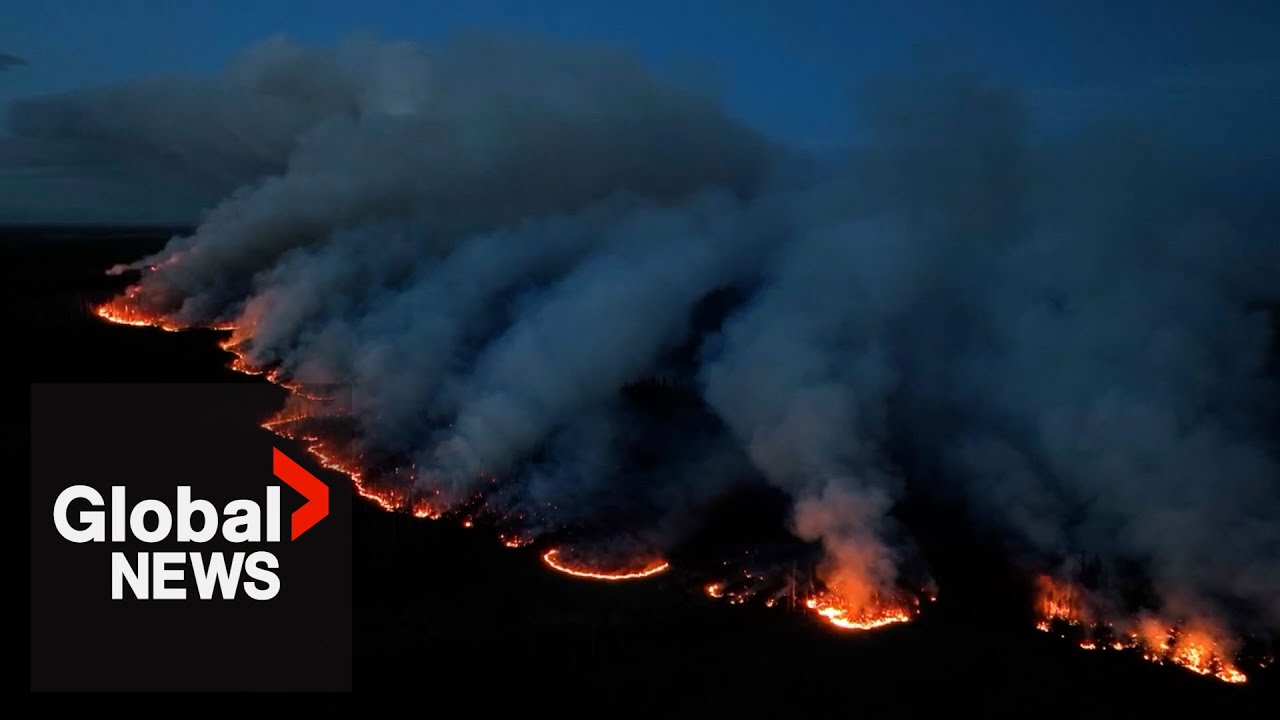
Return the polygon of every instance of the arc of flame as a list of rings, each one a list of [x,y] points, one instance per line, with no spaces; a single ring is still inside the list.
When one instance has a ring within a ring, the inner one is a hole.
[[[559,559],[560,550],[554,548],[545,552],[542,557],[546,565],[559,572],[575,577],[587,579],[606,581],[621,581],[643,579],[659,574],[669,569],[670,563],[664,560],[657,560],[653,561],[642,569],[611,572],[585,569],[568,565]]]

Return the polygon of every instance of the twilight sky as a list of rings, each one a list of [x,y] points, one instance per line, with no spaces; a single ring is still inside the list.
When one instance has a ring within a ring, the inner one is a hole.
[[[294,0],[155,3],[141,0],[42,2],[38,0],[8,0],[0,33],[0,54],[22,58],[27,64],[0,62],[0,106],[22,97],[111,84],[159,74],[215,74],[238,52],[270,35],[285,34],[307,43],[328,44],[358,29],[387,38],[436,43],[468,29],[630,50],[653,69],[718,93],[732,114],[767,134],[803,148],[823,150],[847,145],[855,136],[855,91],[865,82],[924,59],[967,68],[1023,89],[1040,129],[1071,128],[1104,114],[1137,117],[1210,147],[1223,134],[1231,135],[1233,152],[1254,152],[1240,137],[1255,138],[1257,155],[1273,156],[1277,142],[1269,136],[1280,109],[1280,3],[1263,0],[1212,2],[949,2],[945,0],[814,2],[648,0],[642,3],[491,0],[463,2],[399,2],[372,0],[348,5]]]

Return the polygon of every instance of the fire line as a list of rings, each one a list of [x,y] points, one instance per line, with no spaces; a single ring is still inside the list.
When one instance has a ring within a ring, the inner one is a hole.
[[[605,571],[572,566],[559,557],[560,553],[559,549],[550,549],[541,556],[547,566],[559,572],[578,578],[607,581],[621,581],[643,579],[659,574],[669,569],[670,565],[666,560],[656,560],[638,570]]]

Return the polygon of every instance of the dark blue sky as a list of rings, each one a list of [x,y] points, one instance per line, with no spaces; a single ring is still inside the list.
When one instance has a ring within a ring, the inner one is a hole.
[[[847,142],[854,90],[866,79],[905,65],[922,53],[1023,86],[1043,125],[1070,124],[1104,110],[1159,115],[1169,123],[1192,129],[1231,114],[1245,130],[1264,131],[1280,91],[1280,2],[1263,0],[1211,2],[952,2],[937,0],[886,2],[649,1],[641,3],[490,0],[463,2],[391,2],[327,3],[304,0],[191,2],[7,0],[0,30],[0,51],[27,58],[29,65],[0,73],[0,103],[25,95],[114,82],[157,73],[214,73],[235,53],[266,36],[282,33],[321,44],[359,28],[391,38],[436,41],[469,29],[561,39],[631,49],[652,66],[718,89],[732,113],[774,136],[817,149]]]

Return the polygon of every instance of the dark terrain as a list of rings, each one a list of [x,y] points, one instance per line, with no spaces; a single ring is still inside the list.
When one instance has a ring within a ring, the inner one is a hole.
[[[926,706],[944,704],[952,710],[1096,713],[1184,714],[1200,706],[1223,715],[1266,707],[1277,697],[1277,671],[1254,672],[1247,686],[1233,687],[1176,668],[1155,666],[1130,653],[1088,652],[1031,628],[1027,580],[1010,568],[997,540],[976,536],[945,508],[914,501],[899,513],[918,539],[942,593],[915,622],[870,633],[840,633],[804,614],[754,605],[732,606],[705,598],[676,555],[673,571],[643,582],[612,584],[575,580],[546,570],[534,548],[505,549],[491,528],[462,529],[457,523],[424,521],[387,512],[356,498],[354,520],[355,687],[361,691],[414,693],[427,711],[438,698],[457,698],[481,707],[496,694],[544,703],[585,694],[627,704],[629,698],[662,702],[676,711],[688,700],[723,710],[783,704],[861,714],[885,705],[912,716]],[[106,277],[102,270],[160,248],[173,230],[16,229],[1,231],[9,271],[28,287],[18,311],[28,324],[26,337],[8,349],[26,357],[26,376],[16,389],[25,396],[27,382],[264,382],[230,371],[211,331],[175,333],[110,325],[92,316],[91,307],[123,288],[128,278]],[[769,498],[744,497],[740,505],[724,502],[707,521],[706,535],[775,513]],[[695,534],[687,553],[697,555],[700,541]],[[338,488],[345,479],[336,475],[327,481]]]

